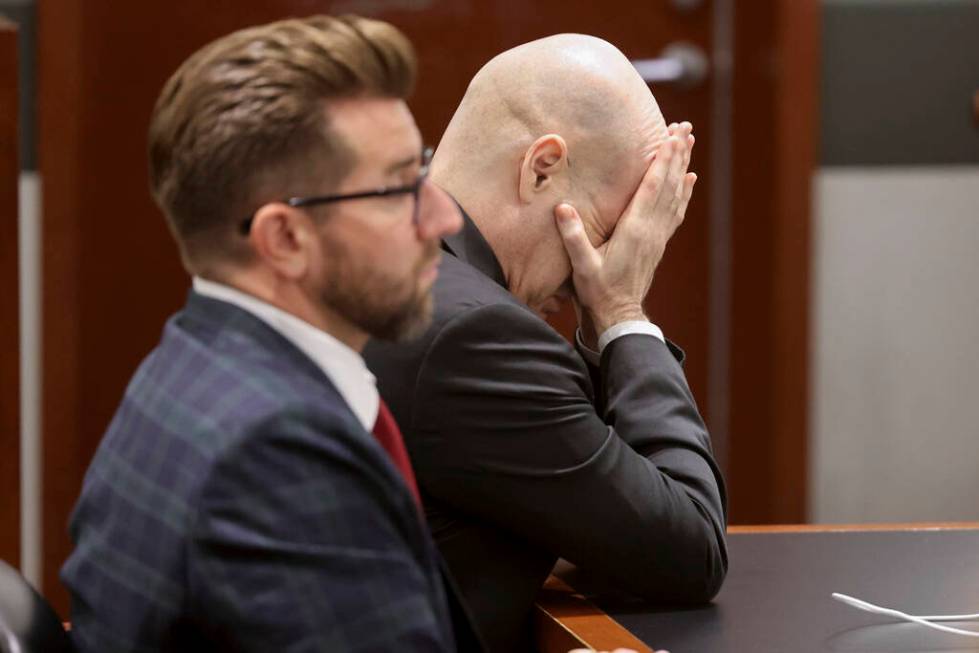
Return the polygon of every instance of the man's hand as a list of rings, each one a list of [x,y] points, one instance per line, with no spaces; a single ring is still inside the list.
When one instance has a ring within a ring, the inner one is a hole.
[[[670,125],[670,137],[661,145],[633,197],[618,221],[609,240],[596,249],[589,241],[577,211],[570,204],[562,203],[555,208],[556,221],[573,268],[573,280],[577,300],[583,310],[578,323],[592,322],[595,338],[616,323],[631,320],[645,320],[642,305],[668,241],[683,220],[697,176],[687,171],[694,140],[690,123],[685,122],[678,125]]]

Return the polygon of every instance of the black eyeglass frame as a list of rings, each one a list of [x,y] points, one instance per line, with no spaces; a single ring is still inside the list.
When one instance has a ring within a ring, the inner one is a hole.
[[[351,193],[301,197],[293,197],[281,201],[294,208],[301,208],[343,201],[410,194],[414,195],[414,205],[412,219],[412,223],[417,225],[419,216],[419,198],[421,188],[428,176],[434,148],[426,147],[421,152],[421,165],[418,176],[415,181],[407,185],[388,187],[383,187],[368,191],[360,191]],[[254,215],[244,219],[240,225],[240,230],[243,235],[249,235]]]

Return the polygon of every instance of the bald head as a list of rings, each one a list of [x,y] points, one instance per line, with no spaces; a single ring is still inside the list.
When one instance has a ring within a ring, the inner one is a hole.
[[[465,181],[495,175],[501,159],[532,144],[537,138],[550,133],[561,135],[569,148],[573,175],[580,177],[576,182],[605,181],[624,159],[647,160],[666,135],[666,127],[653,95],[627,58],[610,43],[594,37],[577,34],[561,34],[526,43],[496,56],[476,74],[442,139],[433,169],[434,179],[466,177]]]
[[[564,33],[527,43],[496,56],[476,74],[443,136],[432,166],[432,179],[455,196],[477,224],[498,257],[512,291],[528,301],[563,272],[565,278],[571,272],[553,221],[553,207],[562,201],[571,201],[581,214],[589,235],[597,244],[607,238],[638,185],[657,147],[667,136],[667,128],[653,95],[627,58],[611,44],[595,37]],[[545,272],[552,277],[546,283],[537,279]]]

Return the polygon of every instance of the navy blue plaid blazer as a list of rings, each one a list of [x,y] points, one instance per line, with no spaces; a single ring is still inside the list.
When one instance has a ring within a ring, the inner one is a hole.
[[[72,597],[72,635],[80,651],[455,651],[452,618],[460,607],[447,597],[439,559],[403,479],[371,434],[367,433],[324,373],[292,344],[253,315],[233,305],[191,292],[185,309],[167,322],[161,342],[136,372],[90,466],[69,528],[76,547],[61,572]]]

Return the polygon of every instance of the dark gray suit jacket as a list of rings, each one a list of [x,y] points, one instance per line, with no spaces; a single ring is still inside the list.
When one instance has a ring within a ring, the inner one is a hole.
[[[371,342],[364,355],[404,433],[423,493],[429,526],[491,650],[510,651],[526,645],[528,622],[535,594],[559,555],[647,600],[675,604],[703,603],[716,594],[726,573],[725,498],[722,477],[712,457],[709,438],[681,370],[680,353],[650,335],[626,335],[611,342],[602,354],[600,368],[591,368],[558,333],[507,291],[501,268],[487,243],[467,215],[461,232],[443,241],[444,256],[435,290],[435,320],[423,337],[407,345]]]

